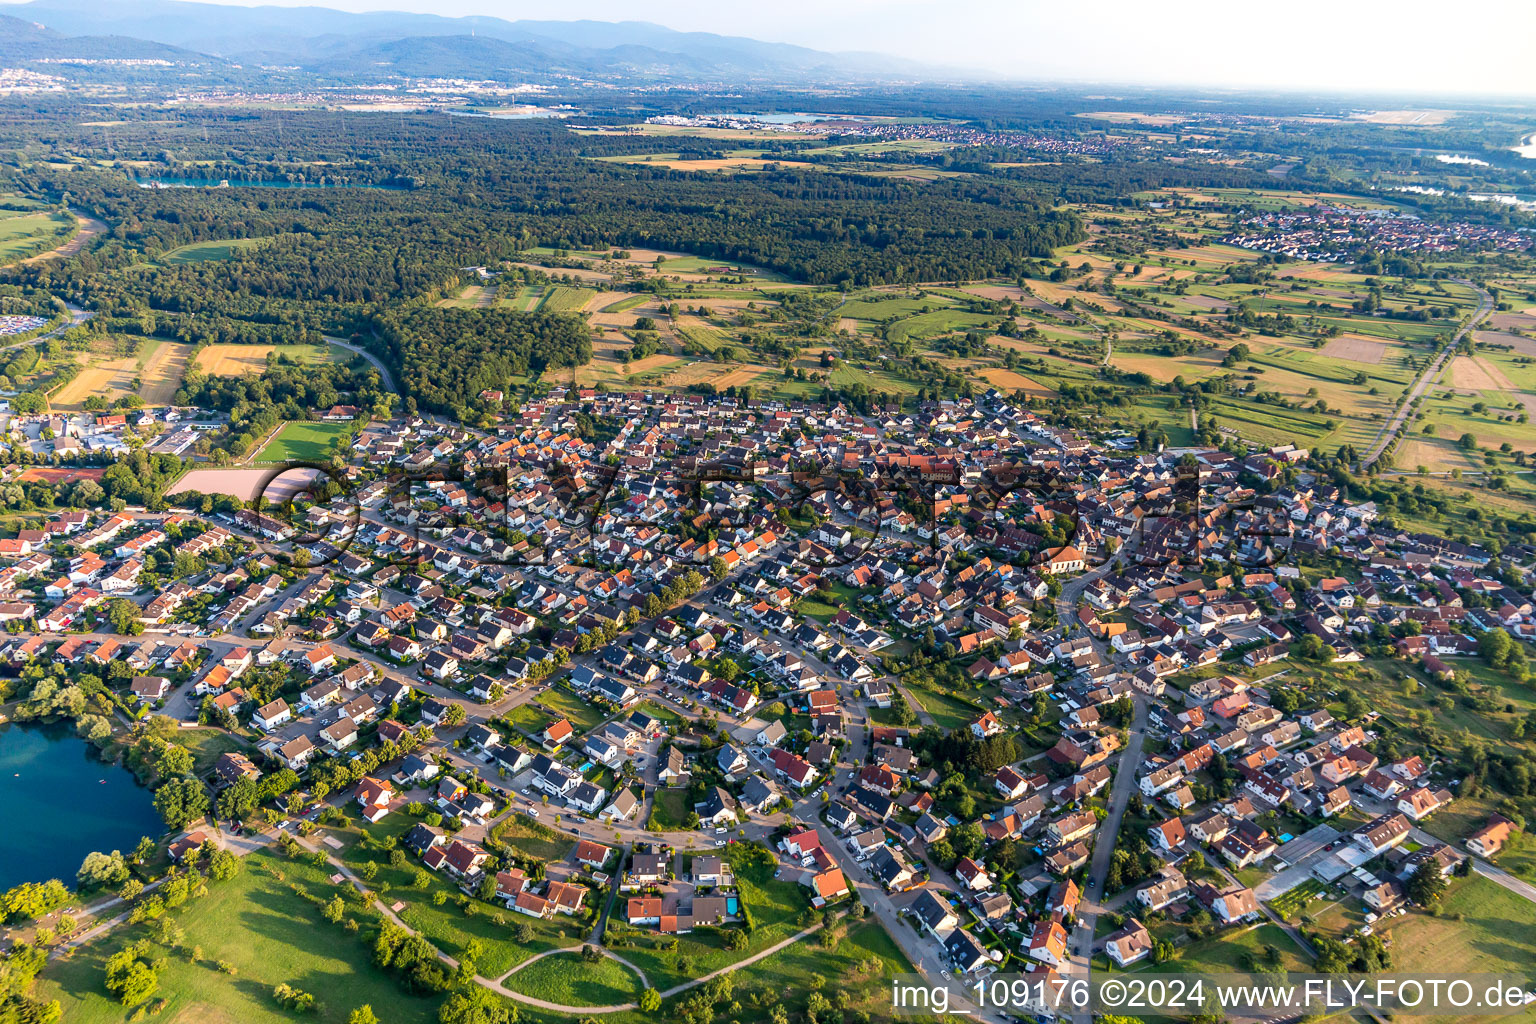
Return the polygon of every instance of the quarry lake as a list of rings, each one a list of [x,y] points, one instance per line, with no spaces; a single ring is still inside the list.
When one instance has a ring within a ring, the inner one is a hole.
[[[88,852],[119,849],[128,855],[143,835],[158,836],[166,830],[152,803],[151,793],[125,768],[99,760],[90,744],[77,737],[69,726],[0,725],[0,821],[7,823],[0,831],[0,891],[24,882],[57,878],[72,886],[77,869]]]

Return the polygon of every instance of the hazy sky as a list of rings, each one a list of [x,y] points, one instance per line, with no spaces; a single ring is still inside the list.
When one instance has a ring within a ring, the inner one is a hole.
[[[1289,89],[1412,90],[1424,94],[1484,92],[1536,96],[1536,0],[1473,0],[1459,4],[1418,0],[1303,0],[1264,5],[1250,0],[1174,0],[1170,3],[1118,0],[1079,3],[1035,0],[774,0],[765,4],[731,0],[675,0],[650,4],[624,0],[586,0],[560,5],[492,0],[267,0],[293,7],[307,3],[351,10],[407,10],[448,15],[477,14],[536,19],[649,20],[675,29],[708,31],[804,45],[825,50],[871,50],[1022,79],[1285,87]]]

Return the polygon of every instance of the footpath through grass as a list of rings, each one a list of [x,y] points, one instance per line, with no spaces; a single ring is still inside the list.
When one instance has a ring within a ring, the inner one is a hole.
[[[372,939],[378,923],[377,912],[348,899],[346,917],[359,923],[356,931],[323,920],[318,907],[301,892],[325,899],[351,888],[333,885],[323,870],[264,850],[243,858],[242,871],[231,880],[208,883],[209,893],[167,913],[179,935],[173,945],[154,941],[153,952],[162,956],[158,986],[148,1005],[164,1002],[152,1020],[179,1024],[290,1024],[294,1017],[271,997],[274,987],[284,983],[316,996],[319,1007],[309,1019],[325,1024],[344,1024],[354,1008],[367,1003],[392,1024],[432,1024],[441,998],[412,996],[372,964]],[[72,1024],[122,1024],[133,1018],[135,1007],[124,1007],[104,989],[106,957],[140,938],[163,938],[160,923],[124,926],[47,966],[34,988],[35,998],[60,1000],[63,1020]],[[220,971],[218,961],[227,961],[235,973]]]

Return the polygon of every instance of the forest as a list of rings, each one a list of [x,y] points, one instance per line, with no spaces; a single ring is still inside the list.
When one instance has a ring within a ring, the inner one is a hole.
[[[130,334],[169,336],[190,342],[314,343],[327,331],[367,344],[393,365],[411,395],[433,409],[463,408],[482,390],[536,377],[547,366],[578,366],[592,358],[588,327],[572,316],[432,309],[432,303],[459,289],[467,267],[504,264],[538,245],[560,248],[653,247],[768,268],[794,281],[840,287],[1020,275],[1055,248],[1086,237],[1078,216],[1056,208],[1050,192],[982,176],[921,182],[794,168],[752,175],[705,175],[594,160],[589,152],[613,150],[615,141],[586,139],[555,122],[309,112],[158,111],[153,119],[130,113],[108,133],[80,124],[84,111],[0,104],[0,187],[86,210],[112,226],[104,241],[75,258],[0,270],[0,289],[23,295],[49,291],[109,319]],[[360,182],[358,187],[316,189],[249,186],[148,189],[138,180],[208,175],[207,161],[231,181],[292,180],[318,162],[332,179]],[[226,240],[247,242],[207,259],[178,257],[180,247]]]
[[[576,315],[434,308],[407,308],[381,313],[374,322],[374,334],[385,358],[400,368],[402,379],[421,405],[434,411],[463,411],[484,390],[507,390],[515,378],[535,377],[549,366],[565,367],[586,364],[592,357],[591,333],[585,320]]]

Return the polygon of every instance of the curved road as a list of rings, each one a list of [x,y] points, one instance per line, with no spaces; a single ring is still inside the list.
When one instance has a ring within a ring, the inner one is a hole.
[[[387,389],[397,394],[400,392],[391,372],[379,358],[369,351],[361,347],[333,336],[321,335],[324,341],[364,358],[380,373],[383,382]]]
[[[1432,360],[1416,380],[1387,425],[1374,442],[1360,463],[1360,469],[1367,469],[1379,459],[1387,447],[1396,440],[1404,427],[1412,407],[1438,377],[1447,359],[1453,355],[1462,339],[1470,332],[1493,310],[1494,302],[1492,296],[1479,286],[1467,279],[1452,279],[1474,289],[1480,296],[1479,305],[1451,340]]]

